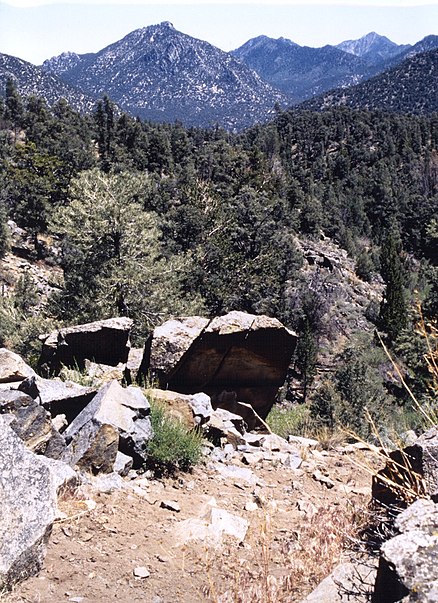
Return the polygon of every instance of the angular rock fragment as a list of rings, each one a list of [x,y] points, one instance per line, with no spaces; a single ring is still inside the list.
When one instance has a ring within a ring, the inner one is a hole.
[[[40,369],[49,375],[58,374],[62,366],[84,369],[86,359],[101,364],[116,366],[120,363],[127,363],[130,346],[129,337],[133,321],[128,318],[122,317],[108,319],[61,329],[46,335],[41,336],[43,343],[39,364]]]
[[[25,447],[23,443],[10,427],[4,417],[0,416],[0,586],[0,590],[9,589],[16,583],[38,572],[42,565],[45,553],[45,546],[58,511],[57,506],[57,489],[65,483],[66,476],[61,479],[60,474],[53,470],[54,464],[59,467],[57,461],[37,456]]]
[[[89,404],[68,427],[64,433],[68,446],[63,456],[63,460],[73,466],[77,464],[83,467],[88,467],[94,472],[109,472],[113,471],[118,449],[134,458],[134,462],[140,464],[146,460],[145,444],[152,436],[152,430],[149,416],[150,408],[149,403],[139,388],[131,386],[125,389],[116,381],[112,381],[101,388],[98,393]]]
[[[419,602],[424,603],[431,603],[438,600],[438,505],[431,500],[419,499],[400,514],[395,521],[395,526],[401,533],[382,544],[380,560],[374,591],[372,599],[373,603],[389,603],[402,600],[407,603]]]
[[[8,413],[13,417],[9,424],[14,431],[24,442],[29,449],[38,454],[44,454],[53,458],[59,458],[65,447],[65,442],[63,438],[54,427],[49,413],[45,409],[26,394],[16,390],[9,391],[0,391],[0,414]]]
[[[38,376],[34,376],[23,381],[19,386],[19,390],[29,395],[36,400],[54,417],[63,414],[69,424],[88,404],[97,393],[97,388],[93,387],[86,387],[71,381],[62,381],[59,379],[45,379]]]
[[[5,348],[0,348],[0,383],[18,382],[23,380],[36,374],[34,370],[24,362],[24,360],[17,354]]]

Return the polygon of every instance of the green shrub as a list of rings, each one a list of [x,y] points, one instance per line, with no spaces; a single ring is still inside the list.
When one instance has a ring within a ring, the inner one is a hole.
[[[151,421],[154,435],[147,445],[147,450],[149,459],[148,465],[157,475],[164,475],[173,474],[179,470],[187,471],[201,460],[202,435],[197,431],[189,431],[180,421],[169,414],[164,405],[152,400],[151,405]]]
[[[266,420],[269,426],[273,432],[282,437],[286,438],[290,435],[306,436],[308,432],[310,416],[309,409],[305,404],[297,404],[290,408],[282,408],[278,406],[274,406],[271,410]]]

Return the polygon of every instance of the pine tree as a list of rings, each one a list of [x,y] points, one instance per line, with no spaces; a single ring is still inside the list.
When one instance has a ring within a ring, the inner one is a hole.
[[[407,325],[407,308],[406,295],[404,285],[404,273],[400,255],[401,248],[400,239],[396,231],[392,229],[382,244],[380,256],[381,270],[381,274],[386,286],[384,296],[380,308],[380,318],[383,330],[387,333],[390,342],[395,341],[399,334]]]

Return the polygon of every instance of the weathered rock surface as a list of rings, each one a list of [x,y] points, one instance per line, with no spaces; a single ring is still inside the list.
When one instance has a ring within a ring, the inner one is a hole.
[[[140,463],[146,461],[145,442],[152,437],[152,430],[149,416],[150,408],[149,403],[139,388],[131,386],[124,388],[116,381],[112,381],[101,388],[98,393],[89,404],[68,427],[64,434],[68,445],[62,459],[72,466],[77,465],[88,468],[95,472],[101,471],[107,473],[113,471],[118,449],[134,458],[135,462]]]
[[[40,368],[50,374],[57,374],[63,365],[74,368],[84,369],[86,359],[101,364],[116,366],[120,363],[126,364],[130,347],[129,338],[132,323],[131,319],[122,317],[108,319],[65,328],[53,332],[48,335],[41,336],[43,343],[39,364]]]
[[[67,422],[71,422],[90,402],[97,392],[97,388],[93,387],[86,387],[78,384],[72,381],[62,381],[58,379],[46,379],[36,376],[25,380],[19,385],[19,390],[29,395],[36,400],[50,412],[53,417],[63,414],[66,418]]]
[[[45,409],[26,394],[16,390],[9,391],[0,391],[0,413],[3,414],[7,413],[13,417],[9,424],[14,431],[24,442],[29,449],[36,453],[44,454],[53,458],[59,458],[65,447],[65,442],[63,438],[54,427],[49,413]]]
[[[4,417],[0,416],[0,490],[0,590],[10,588],[16,583],[38,572],[42,565],[45,552],[45,545],[50,533],[53,522],[57,516],[57,489],[65,482],[52,468],[57,462],[34,454],[25,447],[23,443],[10,427]]]
[[[0,383],[5,383],[21,381],[27,378],[35,375],[35,371],[31,367],[27,365],[21,357],[15,353],[5,348],[0,348]]]
[[[257,316],[239,312],[231,312],[227,315],[210,320],[194,317],[169,321],[155,330],[145,350],[145,359],[142,370],[157,378],[161,388],[188,394],[202,391],[211,396],[213,407],[224,406],[236,402],[249,403],[261,417],[265,418],[273,404],[278,389],[284,382],[287,369],[298,337],[275,319],[264,316]]]
[[[438,428],[434,426],[419,437],[414,444],[403,449],[391,452],[386,467],[373,478],[372,493],[374,499],[387,506],[404,508],[406,505],[404,493],[407,487],[420,495],[429,496],[436,502],[438,501]],[[388,485],[388,480],[398,485],[398,487]]]
[[[438,599],[438,505],[431,500],[419,499],[399,515],[395,521],[395,526],[401,533],[383,544],[372,603],[390,603],[402,600],[405,603],[419,602],[424,603],[436,603]]]
[[[232,444],[236,449],[238,445],[246,444],[244,438],[242,437],[246,430],[244,421],[241,416],[233,414],[226,410],[219,408],[212,412],[212,414],[209,421],[206,426],[208,433],[208,437],[218,446],[227,442]]]
[[[148,396],[166,408],[172,416],[176,418],[189,429],[192,429],[208,422],[213,412],[210,399],[206,394],[200,393],[192,395],[183,394],[169,390],[162,390],[155,388],[148,390]]]
[[[107,365],[102,363],[98,364],[87,359],[85,359],[85,369],[87,376],[93,380],[93,383],[98,383],[102,384],[114,380],[123,381],[125,370],[125,364],[120,363],[116,366]]]
[[[249,525],[247,520],[218,507],[215,500],[213,498],[205,507],[204,511],[201,516],[188,519],[177,523],[172,529],[174,536],[174,547],[182,546],[193,540],[198,541],[202,541],[209,546],[219,546],[222,542],[224,536],[228,536],[242,543],[245,538]]]
[[[313,590],[301,603],[353,603],[364,603],[368,602],[373,589],[376,572],[375,564],[371,558],[365,562],[349,563],[343,563],[337,566],[330,575],[321,582],[314,591]]]

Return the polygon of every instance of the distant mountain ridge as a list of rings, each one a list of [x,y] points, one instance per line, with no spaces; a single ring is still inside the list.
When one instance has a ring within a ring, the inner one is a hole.
[[[338,88],[347,88],[369,79],[401,62],[409,56],[438,47],[438,36],[431,35],[414,45],[398,45],[387,38],[372,32],[357,40],[349,40],[335,46],[328,45],[321,48],[302,47],[289,40],[282,38],[276,40],[263,35],[250,40],[231,53],[252,68],[263,78],[289,96],[293,105],[322,94],[327,91]]]
[[[364,90],[375,90],[376,101],[365,101],[361,106],[373,106],[388,102],[394,111],[397,104],[383,89],[389,85],[393,96],[406,99],[398,105],[406,111],[427,111],[435,103],[430,100],[420,105],[411,93],[400,96],[397,90],[398,80],[405,91],[412,88],[414,77],[408,78],[403,70],[393,71],[397,66],[421,53],[438,48],[438,36],[430,35],[412,46],[396,44],[384,36],[372,32],[357,40],[348,40],[337,45],[319,48],[303,47],[285,38],[273,39],[263,35],[249,40],[237,50],[227,53],[205,42],[175,30],[171,23],[166,22],[135,30],[120,40],[95,53],[81,54],[66,52],[47,60],[39,67],[7,55],[0,55],[0,85],[4,89],[7,78],[12,77],[21,93],[41,96],[51,105],[63,97],[76,109],[88,112],[105,93],[123,110],[132,115],[151,120],[165,122],[181,121],[184,125],[208,127],[219,125],[230,130],[238,130],[271,119],[278,107],[285,108],[307,101],[306,106],[318,109],[331,103],[357,105]],[[412,63],[417,79],[414,89],[421,89],[421,73],[429,59],[423,59],[418,63]],[[423,73],[430,86],[435,85],[431,74]],[[389,77],[375,80],[376,76],[391,70]],[[357,91],[357,86],[368,81],[370,85]],[[426,95],[438,94],[431,89]],[[408,99],[416,106],[409,107]]]
[[[360,58],[331,46],[325,46],[321,48],[302,47],[289,40],[282,38],[276,40],[263,36],[247,41],[240,49],[233,50],[231,54],[246,64],[272,85],[278,88],[289,97],[292,104],[298,103],[309,97],[320,94],[326,90],[339,86],[349,86],[359,82],[367,73],[369,65]]]
[[[217,123],[231,129],[239,129],[270,118],[274,113],[274,105],[288,106],[288,98],[263,80],[253,71],[230,55],[206,42],[193,38],[174,29],[169,21],[133,31],[121,40],[94,54],[80,55],[65,54],[43,62],[44,72],[57,74],[67,82],[97,97],[106,94],[123,109],[132,114],[152,120],[171,121],[178,119],[187,125],[211,126]]]
[[[48,73],[36,66],[21,59],[5,54],[0,53],[0,89],[5,89],[7,79],[11,78],[22,95],[27,96],[32,95],[42,97],[50,107],[62,98],[66,99],[73,108],[81,112],[86,112],[91,110],[94,104],[94,99],[80,91],[74,86],[67,83],[52,73]]]
[[[321,96],[305,102],[301,105],[302,109],[319,110],[337,106],[345,106],[356,109],[381,110],[403,113],[424,114],[430,114],[438,111],[438,48],[430,51],[409,56],[401,63],[390,69],[362,83],[347,89],[338,89],[330,91]]]

